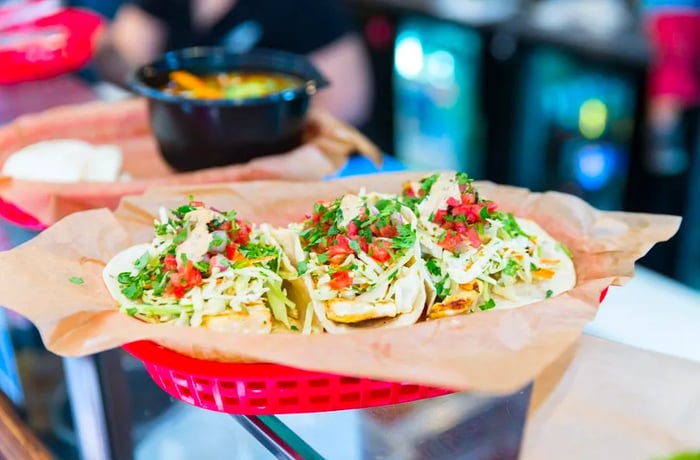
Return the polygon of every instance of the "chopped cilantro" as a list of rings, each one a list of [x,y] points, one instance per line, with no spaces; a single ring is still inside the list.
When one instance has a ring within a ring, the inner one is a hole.
[[[129,272],[123,272],[119,274],[117,278],[118,283],[123,284],[127,284],[131,281],[131,277]]]
[[[436,295],[439,299],[443,299],[444,298],[448,295],[450,290],[449,287],[449,277],[445,277],[435,284],[436,291]]]
[[[356,253],[360,253],[361,252],[361,248],[359,244],[356,240],[349,240],[349,247],[355,251]]]
[[[148,251],[145,252],[145,253],[141,255],[134,265],[136,270],[139,271],[143,270],[148,264],[150,260],[150,255]]]
[[[69,276],[69,281],[74,284],[78,285],[82,285],[84,283],[84,279],[80,277],[75,276],[71,276],[70,278]]]
[[[206,262],[200,261],[194,263],[194,265],[198,270],[204,274],[208,274],[210,269],[210,264]]]
[[[539,269],[535,264],[531,262],[530,265],[530,271],[538,271]]]
[[[218,248],[223,246],[226,242],[226,240],[219,235],[221,234],[213,234],[212,238],[212,242],[210,244],[209,248]]]
[[[195,210],[197,208],[189,203],[188,205],[184,205],[180,206],[175,210],[173,214],[178,218],[182,218],[188,213]]]
[[[431,275],[436,276],[440,276],[441,272],[438,261],[435,259],[431,259],[426,262],[426,268]]]
[[[490,214],[488,210],[488,206],[483,206],[481,209],[479,214],[481,219],[484,220],[488,219],[490,216]]]
[[[386,199],[380,199],[375,205],[375,206],[379,211],[383,211],[384,210],[393,204],[392,200]]]
[[[132,300],[136,300],[140,298],[143,294],[143,287],[137,282],[128,285],[120,291],[128,298]]]
[[[495,301],[491,298],[479,307],[482,311],[488,310],[493,308],[497,305],[495,305]]]
[[[521,267],[515,260],[511,259],[510,259],[507,264],[503,271],[503,273],[507,276],[511,277],[515,277]]]
[[[292,331],[297,331],[299,330],[297,326],[293,325],[291,325],[290,328]]]
[[[397,227],[398,235],[392,239],[392,243],[395,248],[400,249],[407,249],[413,247],[415,243],[416,239],[416,232],[412,229],[410,224],[405,224]]]
[[[173,240],[174,245],[175,244],[179,244],[185,241],[186,240],[188,235],[189,229],[187,225],[185,225],[182,229],[175,237]]]
[[[524,232],[519,225],[516,220],[512,213],[507,213],[501,212],[498,217],[499,217],[503,224],[503,229],[507,232],[509,236],[513,237],[518,236],[523,236],[529,238],[529,235]]]
[[[423,190],[426,194],[430,192],[431,189],[434,184],[439,178],[439,174],[434,174],[430,176],[425,178],[420,181],[421,183],[420,190]]]
[[[318,262],[322,264],[325,264],[329,259],[329,255],[326,253],[322,253],[318,255]]]
[[[232,211],[228,211],[225,215],[227,220],[232,221],[232,222],[235,221],[237,214],[235,210],[230,210]]]
[[[308,268],[308,264],[306,260],[301,260],[303,261],[299,261],[297,265],[297,270],[299,274],[300,275],[301,275],[305,274]]]
[[[167,235],[168,231],[168,226],[167,222],[162,224],[156,224],[155,227],[155,234],[159,236]]]
[[[126,308],[126,313],[130,316],[134,316],[137,312],[138,311],[136,307],[128,307],[130,308]]]
[[[546,292],[546,296],[544,297],[549,298],[553,295],[553,291],[550,289],[549,288]]]

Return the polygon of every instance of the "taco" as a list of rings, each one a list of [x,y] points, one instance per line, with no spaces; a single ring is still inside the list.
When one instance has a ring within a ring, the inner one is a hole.
[[[296,276],[296,271],[267,225],[252,226],[237,219],[234,211],[222,213],[195,200],[168,213],[161,208],[159,219],[155,221],[155,234],[151,243],[131,247],[115,255],[103,270],[103,280],[123,312],[149,323],[166,323],[185,326],[202,327],[226,332],[267,334],[273,331],[299,331],[302,327],[300,322],[313,320],[311,312],[299,311],[289,298],[283,285],[284,281]]]
[[[425,309],[426,288],[419,262],[420,256],[416,230],[416,217],[396,196],[360,193],[346,195],[329,203],[317,203],[311,216],[301,224],[292,227],[297,236],[293,241],[290,252],[296,263],[316,315],[325,330],[331,333],[339,333],[357,329],[379,327],[396,327],[415,323]]]
[[[405,184],[401,199],[415,212],[418,219],[418,231],[425,279],[431,286],[426,318],[431,319],[497,308],[513,308],[555,296],[573,287],[577,279],[569,249],[554,239],[536,223],[499,210],[496,203],[483,199],[475,189],[470,178],[465,173],[429,175],[418,182]]]

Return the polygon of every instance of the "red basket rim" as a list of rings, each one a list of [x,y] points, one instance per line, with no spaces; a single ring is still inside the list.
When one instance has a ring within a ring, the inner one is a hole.
[[[190,357],[164,347],[152,341],[138,341],[122,345],[122,348],[135,357],[148,363],[162,366],[185,373],[191,373],[206,376],[224,378],[228,377],[275,378],[279,377],[281,372],[288,378],[316,376],[321,377],[336,376],[329,373],[305,370],[273,363],[238,363],[209,361]]]
[[[29,230],[38,232],[45,230],[47,226],[36,218],[23,210],[16,205],[0,198],[0,216],[10,223],[16,226]]]

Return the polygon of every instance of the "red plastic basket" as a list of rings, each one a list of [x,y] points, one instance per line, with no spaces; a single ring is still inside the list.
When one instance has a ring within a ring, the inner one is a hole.
[[[3,71],[0,75],[0,85],[5,85],[53,77],[77,70],[87,64],[92,57],[98,35],[104,22],[100,16],[89,11],[71,8],[58,10],[50,14],[19,23],[0,29],[0,35],[3,39],[0,43],[0,67]],[[18,12],[10,9],[0,10],[3,17]]]
[[[174,398],[201,408],[233,414],[273,414],[319,412],[372,407],[413,401],[453,393],[448,390],[407,383],[389,382],[309,371],[273,364],[260,363],[244,364],[211,362],[188,357],[148,341],[141,341],[123,345],[126,351],[144,363],[145,367],[156,384]]]
[[[390,382],[309,371],[269,363],[224,363],[207,361],[191,358],[149,341],[140,341],[124,345],[125,350],[143,363],[155,383],[174,398],[201,408],[224,413],[254,415],[317,412],[365,408],[415,401],[450,394],[454,391],[409,383]],[[599,301],[603,301],[608,291],[608,287],[601,292]]]
[[[8,222],[16,226],[32,231],[39,232],[45,230],[47,226],[15,205],[0,198],[0,216]]]

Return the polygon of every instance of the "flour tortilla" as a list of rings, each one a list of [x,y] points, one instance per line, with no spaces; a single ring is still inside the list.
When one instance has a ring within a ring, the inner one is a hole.
[[[380,318],[362,321],[357,323],[343,323],[334,321],[329,318],[326,309],[326,301],[314,299],[314,294],[315,289],[312,278],[308,274],[293,282],[294,300],[298,302],[302,299],[311,305],[315,313],[315,317],[319,324],[329,333],[343,333],[361,329],[402,327],[414,324],[420,319],[427,303],[428,287],[424,278],[420,263],[415,257],[411,257],[405,266],[411,269],[413,278],[406,278],[398,277],[389,283],[393,284],[398,282],[409,283],[412,279],[417,288],[412,296],[412,308],[410,312],[400,313],[393,317]],[[306,260],[306,255],[299,238],[293,231],[285,230],[276,230],[275,239],[281,244],[292,263],[296,265],[300,262]],[[355,302],[370,307],[377,304],[369,302]]]
[[[238,312],[228,309],[221,313],[205,315],[201,327],[232,333],[290,333],[286,326],[274,318],[265,298],[262,298],[259,305],[247,306],[247,313]],[[119,306],[135,304],[132,300],[128,299],[121,291],[118,281],[118,274],[132,270],[136,261],[151,248],[151,244],[140,244],[128,248],[116,254],[103,269],[103,280],[109,292]],[[311,313],[307,311],[308,302],[301,302],[295,301],[298,297],[293,286],[283,283],[283,288],[286,288],[288,297],[297,304],[298,318],[289,317],[289,323],[301,331],[306,315]],[[137,314],[135,317],[148,323],[159,323],[156,319]],[[320,327],[317,323],[312,321],[309,333],[320,332]],[[267,327],[261,328],[259,324],[260,318],[269,318]],[[283,255],[281,265],[290,265]]]
[[[573,262],[560,244],[535,222],[526,219],[516,218],[518,223],[524,232],[536,238],[537,244],[541,249],[542,258],[560,260],[559,265],[552,269],[555,274],[551,279],[536,280],[532,283],[521,282],[509,287],[513,298],[506,298],[495,293],[491,289],[491,297],[494,301],[495,305],[494,309],[512,309],[540,301],[550,297],[554,297],[574,287],[576,283],[576,272]],[[431,314],[431,309],[446,303],[453,303],[465,302],[469,304],[470,309],[459,314],[479,311],[479,307],[484,301],[483,295],[477,291],[464,289],[451,295],[441,303],[436,303],[429,298],[427,310]],[[434,285],[427,292],[431,293]]]
[[[517,300],[511,300],[500,297],[494,295],[494,300],[498,309],[504,309],[515,308],[543,300],[547,297],[547,292],[551,291],[550,297],[554,297],[573,288],[576,283],[576,273],[574,263],[559,243],[534,221],[518,218],[518,223],[524,232],[537,238],[537,243],[541,250],[543,258],[560,260],[560,264],[553,269],[555,273],[551,280],[539,280],[533,284],[523,282],[516,284],[513,288]]]

